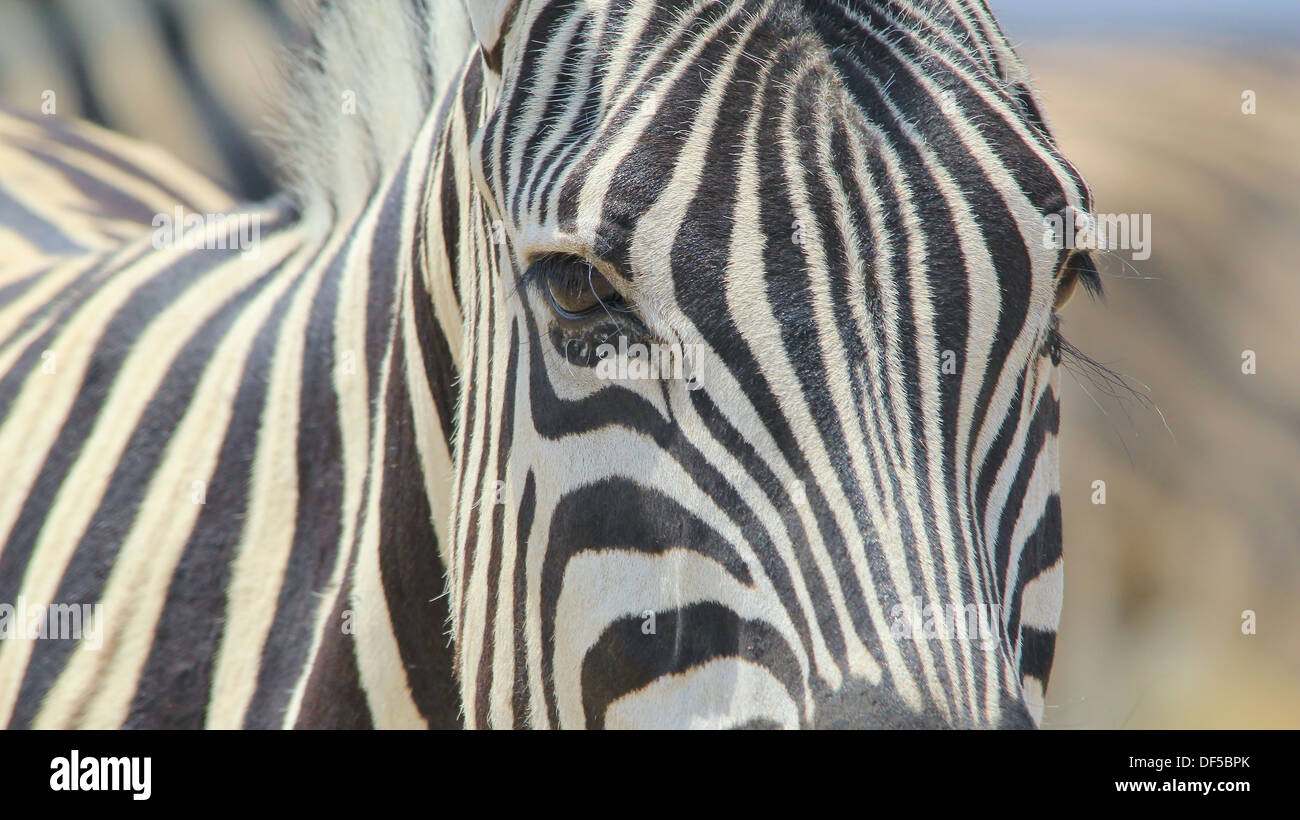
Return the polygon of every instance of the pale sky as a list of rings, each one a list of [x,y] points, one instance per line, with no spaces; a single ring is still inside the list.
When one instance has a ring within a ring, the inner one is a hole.
[[[1031,43],[1047,35],[1062,36],[1096,37],[1099,30],[1117,38],[1125,36],[1208,39],[1243,41],[1266,39],[1276,43],[1300,44],[1300,0],[1073,0],[989,0],[989,4],[1014,43]]]

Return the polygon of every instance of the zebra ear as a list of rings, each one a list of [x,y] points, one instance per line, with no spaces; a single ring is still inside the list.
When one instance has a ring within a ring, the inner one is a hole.
[[[507,34],[519,10],[520,0],[465,0],[465,5],[477,40],[481,48],[488,68],[499,74],[501,70],[501,61]]]

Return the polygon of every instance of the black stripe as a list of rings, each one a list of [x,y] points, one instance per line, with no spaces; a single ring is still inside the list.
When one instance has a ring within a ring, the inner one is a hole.
[[[534,473],[530,470],[527,475],[518,513],[515,565],[513,574],[514,662],[514,687],[512,700],[513,718],[513,728],[520,729],[529,725],[531,691],[527,662],[527,647],[528,631],[526,622],[528,540],[533,524],[536,507],[536,483]]]
[[[14,196],[6,185],[0,180],[0,223],[19,233],[44,256],[66,256],[81,252],[83,248],[66,233],[63,226],[44,217],[27,207],[18,197]]]
[[[305,686],[302,702],[294,729],[373,729],[373,719],[361,681],[356,658],[356,640],[351,632],[344,632],[344,627],[355,614],[350,610],[351,582],[349,577],[340,589],[336,604],[328,620],[316,658]]]
[[[447,596],[443,594],[445,570],[439,557],[438,542],[426,493],[423,467],[416,439],[402,333],[395,333],[387,394],[384,401],[385,437],[383,476],[379,506],[380,524],[379,561],[381,578],[394,635],[413,700],[430,728],[459,728],[459,692],[453,672],[453,656],[444,632],[450,616]]]
[[[802,673],[794,653],[777,631],[765,621],[743,619],[732,611],[715,602],[700,602],[685,607],[655,614],[654,633],[643,632],[643,618],[638,615],[621,618],[608,626],[583,659],[581,677],[584,714],[588,730],[604,728],[608,707],[622,696],[636,691],[664,676],[679,674],[717,659],[738,658],[763,666],[782,684],[792,701],[801,707],[803,700]]]
[[[495,643],[500,571],[502,561],[504,498],[497,499],[494,492],[491,526],[491,539],[487,575],[489,579],[485,616],[482,634],[482,647],[476,683],[476,725],[486,727],[488,723],[493,672],[492,656]],[[519,357],[518,326],[512,322],[502,402],[499,411],[501,427],[494,475],[498,485],[504,487],[511,451],[515,421],[515,402]],[[480,503],[487,503],[486,492]]]
[[[1054,651],[1057,633],[1044,631],[1032,628],[1026,628],[1021,631],[1021,676],[1031,676],[1041,681],[1045,691],[1049,680],[1054,656]]]

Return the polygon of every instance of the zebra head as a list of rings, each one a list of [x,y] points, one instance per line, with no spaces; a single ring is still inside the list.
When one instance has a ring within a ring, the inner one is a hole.
[[[1062,598],[1056,312],[1089,263],[1044,241],[1044,218],[1090,207],[1089,191],[1050,138],[1020,65],[983,3],[975,0],[520,0],[471,4],[482,57],[461,75],[469,122],[463,135],[476,194],[464,208],[480,264],[461,288],[465,328],[450,572],[453,631],[468,725],[596,726],[1033,726],[1040,716]]]

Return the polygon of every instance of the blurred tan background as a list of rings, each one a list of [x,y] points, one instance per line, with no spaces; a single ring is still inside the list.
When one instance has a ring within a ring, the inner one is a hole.
[[[1059,140],[1095,189],[1098,212],[1152,214],[1152,257],[1127,268],[1128,252],[1104,259],[1105,304],[1079,294],[1066,310],[1065,336],[1088,355],[1122,373],[1149,401],[1105,395],[1080,367],[1064,374],[1062,481],[1067,568],[1066,603],[1045,723],[1054,728],[1300,727],[1300,288],[1300,4],[1290,0],[1096,0],[1069,4],[1027,0],[989,0],[1037,80]],[[43,89],[58,89],[61,116],[91,114],[137,136],[152,138],[251,198],[266,194],[272,156],[256,134],[267,131],[280,78],[273,69],[275,43],[300,44],[286,0],[0,0],[0,103],[36,109]],[[194,61],[191,80],[207,84],[217,113],[201,111],[167,68],[178,42]],[[1242,92],[1255,91],[1257,114],[1242,114]],[[1244,350],[1255,351],[1257,374],[1242,374]],[[1244,610],[1255,612],[1257,635],[1242,633]],[[1092,504],[1096,480],[1106,482],[1106,504]],[[246,146],[231,149],[232,134],[252,133]],[[68,54],[85,54],[82,70],[69,69]]]
[[[1062,457],[1067,597],[1049,700],[1048,725],[1060,727],[1300,727],[1300,319],[1300,51],[1271,43],[1254,50],[1165,44],[1156,49],[1125,42],[1102,48],[1058,42],[1021,47],[1022,55],[1036,76],[1062,147],[1093,185],[1098,212],[1152,214],[1152,257],[1127,270],[1116,257],[1105,260],[1105,305],[1079,297],[1066,309],[1065,335],[1088,355],[1124,373],[1165,416],[1132,400],[1115,400],[1099,393],[1083,375],[1065,374]],[[1106,505],[1092,504],[1092,481],[1106,481]],[[1257,634],[1242,635],[1243,610],[1255,611]],[[1241,112],[1245,90],[1255,91],[1256,115]],[[1242,373],[1245,350],[1255,351],[1257,373]]]
[[[1104,256],[1105,303],[1079,295],[1065,310],[1065,336],[1093,358],[1125,375],[1151,403],[1105,396],[1079,368],[1063,374],[1062,495],[1065,523],[1066,601],[1044,725],[1058,728],[1300,728],[1300,259],[1300,4],[1288,0],[1096,0],[1068,5],[1023,0],[989,0],[1037,81],[1059,141],[1095,189],[1097,212],[1152,214],[1151,258],[1135,263],[1126,251]],[[1095,480],[1106,481],[1106,505],[1092,504]],[[1256,635],[1243,635],[1243,611],[1254,611]],[[1256,374],[1241,372],[1246,349],[1255,352]],[[1245,91],[1254,91],[1255,115],[1242,113]]]

